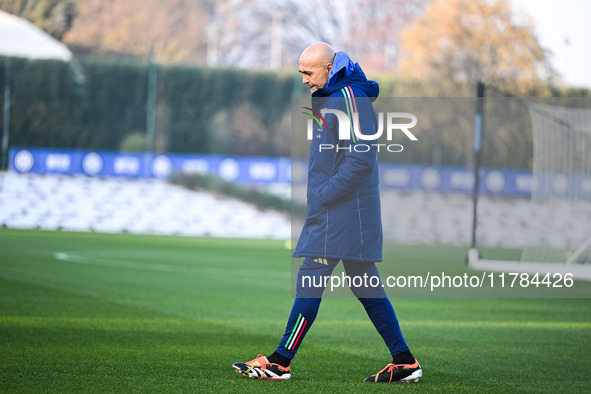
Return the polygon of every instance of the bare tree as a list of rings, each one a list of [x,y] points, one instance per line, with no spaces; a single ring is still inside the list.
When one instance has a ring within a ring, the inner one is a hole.
[[[76,16],[76,3],[81,0],[0,0],[0,9],[28,20],[51,35],[58,40],[62,40],[64,36],[70,29]]]
[[[203,64],[205,54],[203,29],[205,25],[206,13],[201,10],[198,3],[193,0],[169,0],[165,3],[158,0],[88,0],[80,8],[79,15],[72,29],[65,38],[66,43],[78,47],[89,48],[92,53],[104,53],[147,58],[154,51],[159,61],[164,62]]]
[[[308,45],[319,40],[337,44],[342,35],[347,21],[347,10],[346,5],[350,0],[335,0],[299,2],[294,0],[228,0],[215,2],[211,8],[211,15],[208,26],[210,37],[208,41],[208,52],[215,55],[210,55],[210,64],[243,67],[270,67],[272,63],[272,53],[278,49],[272,45],[280,45],[280,59],[279,66],[295,65],[302,50]],[[274,35],[281,37],[280,43],[273,39]]]
[[[345,34],[344,46],[362,65],[365,71],[397,72],[400,41],[399,43],[400,32],[411,24],[416,17],[423,14],[430,0],[354,0],[348,10],[350,23]]]
[[[524,86],[529,81],[533,81],[551,74],[547,51],[540,45],[535,35],[532,24],[524,17],[517,15],[506,0],[435,0],[424,15],[418,18],[413,25],[403,32],[401,38],[401,47],[400,70],[403,75],[416,78],[446,78],[452,81],[463,82],[474,82],[480,80],[499,83],[510,81]]]

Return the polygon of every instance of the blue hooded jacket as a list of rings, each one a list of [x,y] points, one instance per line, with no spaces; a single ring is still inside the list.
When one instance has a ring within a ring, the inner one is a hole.
[[[314,126],[310,150],[307,191],[307,217],[294,253],[294,257],[333,258],[371,262],[382,261],[382,231],[378,176],[377,151],[375,141],[358,139],[352,129],[349,138],[339,138],[339,121],[335,114],[325,113],[323,120]],[[349,119],[356,119],[351,115],[356,111],[359,116],[359,131],[365,135],[375,135],[377,126],[376,116],[372,103],[379,95],[379,86],[375,81],[368,81],[359,65],[353,62],[345,52],[338,52],[335,57],[327,84],[312,94],[312,109],[317,115],[322,113],[322,109],[339,110],[348,115]]]

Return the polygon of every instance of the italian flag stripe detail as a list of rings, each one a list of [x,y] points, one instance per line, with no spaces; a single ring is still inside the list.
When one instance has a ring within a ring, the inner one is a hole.
[[[357,108],[354,94],[352,89],[351,86],[347,86],[347,88],[350,94],[351,100],[353,104],[354,108],[354,112],[358,112]]]
[[[307,324],[307,321],[300,313],[297,321],[285,346],[287,350],[292,350],[296,347]]]
[[[353,126],[353,119],[352,115],[353,109],[353,104],[351,98],[351,96],[348,89],[349,87],[345,88],[342,88],[341,91],[343,94],[345,98],[346,107],[347,111],[347,114],[350,120],[350,131],[352,138],[353,142],[356,143],[356,137],[354,133]]]
[[[294,335],[295,330],[292,330],[292,332],[288,340],[287,341],[286,346],[287,348],[290,342],[291,342],[292,338]],[[301,313],[300,313],[296,322],[295,327],[298,327],[299,323],[302,318],[302,317]]]
[[[304,319],[302,328],[299,331],[298,337],[297,338],[294,343],[292,347],[292,349],[296,347],[299,342],[300,339],[307,324],[307,321]]]

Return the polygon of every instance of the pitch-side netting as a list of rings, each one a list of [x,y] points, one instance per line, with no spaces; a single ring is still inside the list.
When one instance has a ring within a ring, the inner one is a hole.
[[[534,135],[534,150],[532,202],[541,213],[540,222],[531,228],[527,245],[523,250],[521,261],[543,262],[571,264],[588,264],[591,270],[591,109],[586,109],[561,107],[530,103],[529,107]]]
[[[534,148],[531,204],[535,207],[536,215],[528,226],[528,232],[520,262],[498,261],[490,261],[478,259],[476,250],[471,251],[470,265],[474,268],[504,271],[509,270],[534,273],[540,272],[572,273],[575,278],[591,280],[591,109],[551,105],[527,102],[532,123]]]

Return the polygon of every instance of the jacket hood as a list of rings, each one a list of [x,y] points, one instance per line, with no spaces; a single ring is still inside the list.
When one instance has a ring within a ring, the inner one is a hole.
[[[326,97],[346,86],[350,86],[358,88],[365,92],[367,96],[375,100],[379,94],[379,86],[377,82],[368,80],[358,63],[353,62],[347,53],[339,51],[335,56],[328,80],[324,87],[315,91],[312,95],[314,97]]]

